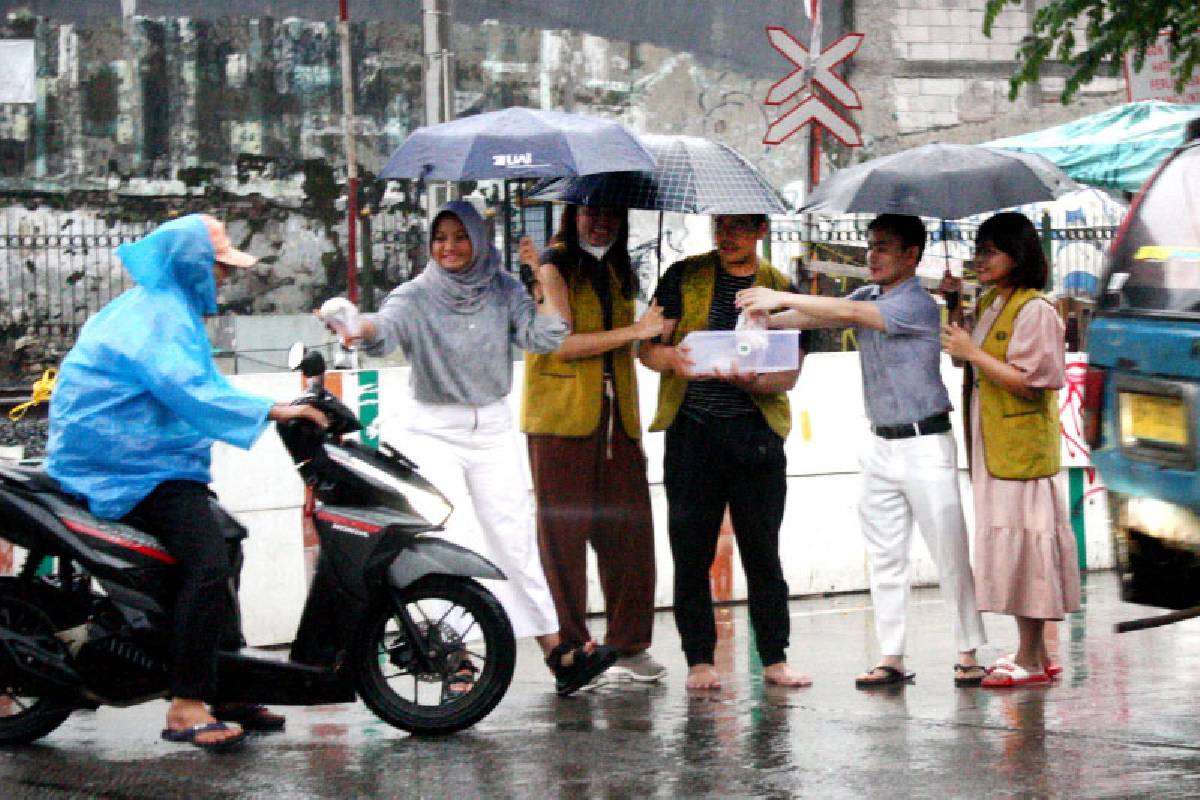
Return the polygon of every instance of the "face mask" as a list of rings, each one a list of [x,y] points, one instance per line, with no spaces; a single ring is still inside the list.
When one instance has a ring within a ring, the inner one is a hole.
[[[613,243],[611,242],[607,245],[600,247],[592,246],[582,241],[579,242],[581,248],[598,260],[603,260]]]

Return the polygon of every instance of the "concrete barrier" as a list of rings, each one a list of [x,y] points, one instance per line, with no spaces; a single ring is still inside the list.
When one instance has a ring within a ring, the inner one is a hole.
[[[868,583],[866,556],[859,531],[856,507],[860,482],[858,458],[861,440],[867,434],[857,353],[827,353],[808,356],[798,385],[790,394],[795,425],[786,447],[788,458],[788,500],[780,540],[785,575],[792,595],[866,590]],[[258,645],[290,641],[299,618],[306,587],[301,519],[303,487],[286,453],[272,429],[249,452],[218,444],[214,450],[214,487],[225,504],[250,528],[242,586],[244,618],[248,640]],[[645,436],[655,526],[657,573],[656,603],[663,608],[671,603],[672,565],[666,531],[666,503],[662,485],[662,433]],[[1110,568],[1112,560],[1102,488],[1092,474],[1076,510],[1083,520],[1088,569]],[[378,369],[379,436],[395,441],[408,404],[408,368]],[[237,386],[286,401],[300,392],[300,378],[294,372],[230,376]],[[913,578],[918,583],[936,583],[936,573],[919,534],[914,539]],[[643,424],[652,418],[657,392],[658,374],[639,368]],[[960,397],[961,371],[943,361],[943,376],[953,399]],[[358,379],[354,372],[342,375],[343,399],[356,408]],[[1079,470],[1087,468],[1086,454],[1064,444],[1065,467]],[[599,611],[604,606],[593,564],[589,584],[589,608]],[[745,598],[745,581],[734,557],[732,599]],[[969,525],[973,525],[970,488],[964,469],[960,483]],[[522,363],[515,363],[514,391],[508,400],[518,414]],[[1078,424],[1070,406],[1064,414],[1065,429]],[[960,420],[956,420],[961,464],[965,467]],[[420,452],[407,453],[419,464]],[[1063,397],[1078,406],[1067,391]]]

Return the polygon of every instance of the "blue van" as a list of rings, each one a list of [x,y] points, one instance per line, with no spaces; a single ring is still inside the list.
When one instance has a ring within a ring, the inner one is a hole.
[[[1123,598],[1128,601],[1174,609],[1200,607],[1200,299],[1200,117],[1188,125],[1185,143],[1166,159],[1135,200],[1113,244],[1096,312],[1088,331],[1089,368],[1084,399],[1085,432],[1092,447],[1092,459],[1109,491],[1117,566],[1121,573]]]

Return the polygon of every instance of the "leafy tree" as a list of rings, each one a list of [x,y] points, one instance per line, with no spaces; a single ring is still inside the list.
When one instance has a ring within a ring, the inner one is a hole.
[[[1110,75],[1116,75],[1125,52],[1135,53],[1135,68],[1142,68],[1147,48],[1156,43],[1160,32],[1168,31],[1175,64],[1171,70],[1179,93],[1200,62],[1200,2],[1196,0],[1048,0],[1034,13],[1032,34],[1023,41],[1018,50],[1019,64],[1010,82],[1010,98],[1015,99],[1021,85],[1037,81],[1042,64],[1050,57],[1069,65],[1072,70],[1061,95],[1062,102],[1066,103],[1103,68]],[[983,33],[989,36],[995,19],[1008,4],[1024,5],[1026,0],[987,0]],[[1086,47],[1076,54],[1077,34],[1082,30]]]

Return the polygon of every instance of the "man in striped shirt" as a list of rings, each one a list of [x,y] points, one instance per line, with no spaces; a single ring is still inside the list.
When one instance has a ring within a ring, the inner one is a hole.
[[[687,680],[688,689],[719,689],[722,683],[714,662],[716,632],[709,578],[725,509],[728,505],[747,582],[749,612],[766,682],[787,686],[808,686],[810,679],[789,667],[785,655],[789,636],[788,591],[779,558],[778,537],[786,496],[784,441],[792,422],[786,393],[795,385],[799,372],[696,374],[681,339],[693,330],[733,330],[739,315],[734,303],[737,291],[759,285],[779,290],[792,288],[789,279],[757,256],[757,245],[769,231],[766,215],[719,215],[714,218],[715,250],[677,262],[662,276],[655,297],[667,320],[661,341],[644,343],[639,356],[646,366],[661,373],[657,414],[650,430],[665,430],[664,483],[668,501],[669,536],[675,565],[674,612],[689,670]]]

